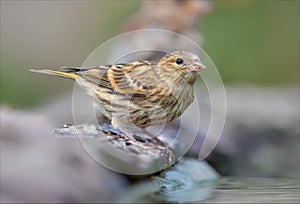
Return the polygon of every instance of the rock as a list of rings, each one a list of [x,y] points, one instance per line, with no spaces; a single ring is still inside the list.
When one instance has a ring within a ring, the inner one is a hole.
[[[77,138],[65,138],[52,135],[52,127],[44,116],[30,112],[12,110],[2,106],[1,113],[1,202],[84,202],[88,201],[93,202],[107,202],[111,201],[113,197],[126,187],[128,183],[125,177],[109,170],[100,165],[89,156],[82,146]]]

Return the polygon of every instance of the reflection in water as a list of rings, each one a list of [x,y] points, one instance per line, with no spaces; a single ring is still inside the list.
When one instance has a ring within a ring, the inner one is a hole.
[[[209,198],[216,181],[219,176],[217,172],[209,166],[206,162],[197,160],[186,160],[175,166],[172,170],[168,171],[160,177],[155,177],[153,181],[154,183],[159,189],[156,194],[152,196],[152,198],[160,201],[171,202],[193,202],[203,200]]]
[[[229,178],[223,178],[219,180],[212,193],[213,196],[204,202],[221,203],[229,202],[232,203],[234,202],[239,203],[248,202],[255,203],[259,202],[270,203],[299,203],[300,199],[300,184],[299,180],[295,179],[264,178],[238,178],[233,177]]]
[[[155,176],[152,181],[141,183],[130,189],[117,199],[119,202],[154,202],[179,203],[194,202],[215,203],[242,203],[246,202],[285,203],[299,203],[300,199],[300,181],[295,179],[263,178],[246,178],[226,177],[220,178],[218,174],[205,162],[194,159],[188,159],[186,160],[182,160],[172,169],[163,173],[159,176]]]

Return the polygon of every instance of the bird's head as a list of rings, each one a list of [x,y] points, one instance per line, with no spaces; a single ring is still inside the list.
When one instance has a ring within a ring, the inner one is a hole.
[[[198,72],[199,72],[204,69],[205,69],[205,67],[201,62],[198,56],[192,53],[183,51],[175,51],[165,55],[158,63],[158,66],[162,72],[166,71],[167,72],[176,72],[176,73],[190,84],[194,83],[197,77]]]

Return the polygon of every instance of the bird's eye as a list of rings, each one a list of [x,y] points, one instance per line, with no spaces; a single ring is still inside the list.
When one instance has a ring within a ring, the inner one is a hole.
[[[177,58],[176,60],[176,64],[180,65],[181,63],[182,65],[183,61],[181,58]]]

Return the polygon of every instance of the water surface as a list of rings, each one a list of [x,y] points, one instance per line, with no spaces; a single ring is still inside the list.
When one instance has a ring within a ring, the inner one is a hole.
[[[275,178],[249,178],[227,177],[222,177],[212,168],[205,162],[193,159],[187,159],[181,161],[174,167],[168,171],[164,172],[159,176],[155,176],[146,182],[142,182],[133,187],[119,197],[117,201],[120,202],[153,202],[176,203],[186,203],[190,202],[201,203],[270,203],[300,203],[300,184],[299,179]]]

